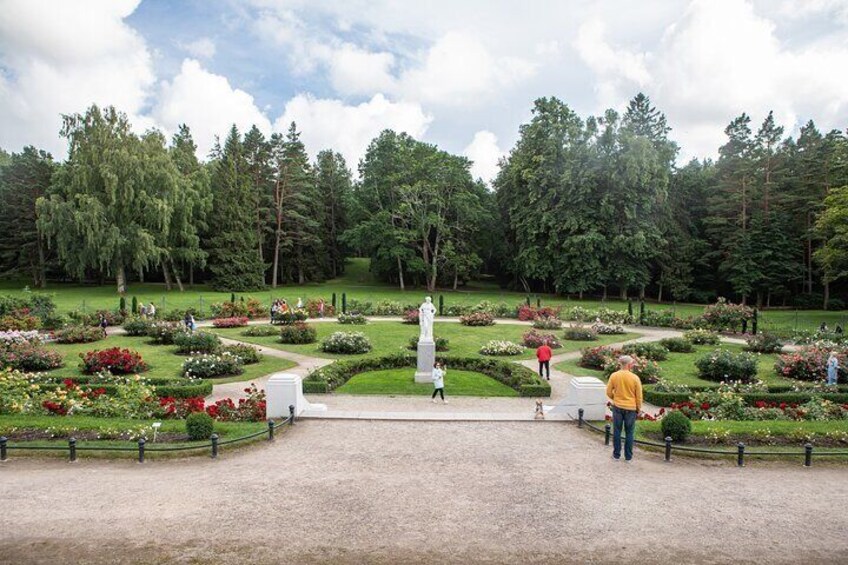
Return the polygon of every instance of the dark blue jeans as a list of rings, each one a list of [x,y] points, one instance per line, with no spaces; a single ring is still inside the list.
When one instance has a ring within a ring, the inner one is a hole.
[[[618,460],[621,455],[621,441],[622,427],[624,427],[625,433],[625,440],[624,451],[626,460],[631,460],[633,456],[633,450],[635,426],[637,415],[637,411],[633,410],[626,410],[613,406],[612,410],[613,414],[613,442],[614,446],[613,457]]]

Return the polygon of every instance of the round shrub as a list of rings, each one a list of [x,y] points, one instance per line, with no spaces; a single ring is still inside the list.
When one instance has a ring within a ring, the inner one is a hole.
[[[661,378],[661,370],[659,365],[654,361],[630,355],[633,359],[634,363],[631,371],[639,377],[643,384],[650,384],[655,383]],[[609,376],[620,369],[619,363],[617,357],[611,357],[603,367],[605,378],[609,378]]]
[[[214,430],[214,422],[211,416],[205,412],[195,412],[188,415],[185,422],[186,427],[186,431],[191,441],[209,440]]]
[[[673,337],[671,338],[667,338],[660,340],[660,344],[670,352],[681,353],[690,353],[694,351],[694,346],[690,340],[680,337]]]
[[[660,344],[656,343],[645,343],[640,342],[628,344],[622,347],[622,352],[628,355],[634,355],[646,359],[657,361],[662,361],[667,359],[668,355],[668,350]]]
[[[243,370],[241,359],[237,356],[227,352],[219,354],[207,354],[190,357],[183,363],[183,373],[186,378],[198,378],[202,379],[236,375],[241,374]]]
[[[0,345],[0,368],[9,368],[24,371],[47,371],[63,366],[63,358],[61,354],[53,350],[46,349],[37,341],[18,341]]]
[[[477,327],[482,326],[489,326],[494,325],[495,321],[492,315],[486,312],[473,312],[460,318],[460,324],[467,326],[473,326]]]
[[[283,326],[279,331],[280,335],[280,342],[288,344],[303,344],[314,343],[317,339],[317,330],[313,327],[303,322],[299,322],[292,325]]]
[[[447,338],[439,337],[434,336],[435,350],[441,352],[449,350],[449,341]],[[415,351],[417,348],[419,340],[419,336],[410,337],[408,349]]]
[[[509,356],[520,355],[525,351],[523,346],[509,341],[497,340],[493,340],[488,342],[480,349],[480,353],[484,355],[501,356]]]
[[[805,381],[822,381],[826,378],[827,370],[827,360],[830,353],[830,349],[812,346],[802,348],[791,353],[781,355],[775,364],[776,373],[784,377]],[[847,374],[844,367],[846,360],[844,354],[839,354],[838,382],[845,382]]]
[[[39,329],[41,326],[41,319],[31,315],[17,314],[0,317],[0,331],[29,331]]]
[[[127,335],[135,337],[148,335],[151,324],[147,320],[136,317],[132,317],[127,319],[123,325],[123,329]]]
[[[556,317],[546,317],[536,316],[533,320],[532,324],[534,328],[539,329],[553,330],[560,329],[562,325],[562,320]]]
[[[574,341],[592,341],[597,340],[597,334],[590,328],[580,325],[571,325],[565,329],[563,339]]]
[[[224,346],[220,351],[231,354],[239,358],[244,366],[261,362],[261,354],[258,348],[245,344],[234,344],[232,345]]]
[[[256,326],[251,326],[241,333],[244,336],[261,337],[276,336],[279,332],[279,328],[269,325],[254,325]]]
[[[158,345],[169,345],[174,343],[174,340],[177,335],[188,333],[184,325],[179,322],[171,322],[163,321],[161,322],[154,322],[150,324],[147,335],[151,338],[151,343]]]
[[[696,360],[695,364],[701,378],[716,381],[738,381],[747,383],[756,380],[758,367],[756,356],[747,352],[736,353],[726,350],[719,349],[703,356]]]
[[[360,332],[335,332],[324,339],[321,345],[322,351],[330,353],[351,354],[359,354],[369,352],[372,348],[370,341],[366,335]]]
[[[283,312],[276,312],[271,317],[271,323],[273,324],[290,325],[299,322],[303,322],[309,318],[309,314],[305,310],[299,309],[297,310],[290,310]]]
[[[685,339],[696,345],[716,345],[720,343],[720,336],[715,332],[703,329],[695,329],[684,332],[683,337]]]
[[[174,337],[173,342],[177,349],[177,353],[183,354],[198,353],[212,353],[218,350],[221,344],[220,339],[217,335],[208,332],[198,331],[193,333],[185,332],[177,333]]]
[[[602,335],[620,335],[625,333],[625,330],[623,326],[616,324],[608,324],[601,321],[597,321],[591,325],[591,330],[597,334]]]
[[[684,442],[691,432],[692,425],[690,419],[680,412],[675,410],[668,413],[661,419],[661,426],[663,437],[669,437],[676,442]]]
[[[364,315],[359,313],[343,313],[338,315],[338,323],[346,325],[365,325],[367,321]]]
[[[106,371],[114,375],[138,373],[146,371],[148,367],[138,352],[127,349],[122,349],[117,347],[107,349],[90,351],[85,354],[79,354],[82,360],[80,368],[84,374],[94,374]]]
[[[419,309],[413,308],[405,311],[403,315],[403,323],[416,325],[419,324]]]
[[[523,334],[522,338],[522,342],[524,346],[532,348],[537,348],[544,344],[549,346],[552,349],[562,348],[561,344],[554,334],[539,333],[533,329]]]
[[[86,343],[98,341],[104,338],[102,329],[98,327],[91,327],[79,325],[68,326],[56,333],[56,341],[60,343],[72,344],[79,343]]]
[[[747,344],[745,348],[746,351],[762,353],[776,353],[782,351],[782,342],[776,335],[765,332],[760,333],[760,334],[748,337],[746,341]]]

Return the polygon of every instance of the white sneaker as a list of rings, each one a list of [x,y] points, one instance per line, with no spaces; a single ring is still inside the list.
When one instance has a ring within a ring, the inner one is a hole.
[[[434,399],[432,399],[432,403],[437,403],[437,401],[434,397]]]
[[[443,400],[444,405],[445,404],[448,404],[448,401],[447,400]]]

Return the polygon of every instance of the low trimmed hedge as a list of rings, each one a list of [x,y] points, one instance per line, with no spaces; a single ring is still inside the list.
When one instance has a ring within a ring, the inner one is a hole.
[[[541,380],[533,370],[518,364],[494,359],[452,357],[436,356],[438,360],[453,369],[478,372],[490,377],[515,390],[523,397],[532,397],[536,396],[549,397],[551,393],[550,384]],[[337,388],[359,373],[381,370],[407,367],[415,368],[417,360],[415,356],[400,354],[377,358],[339,361],[314,371],[303,381],[304,393],[322,393],[329,392]]]
[[[832,393],[784,392],[770,392],[766,393],[744,393],[740,395],[748,406],[760,401],[793,404],[802,404],[809,401],[815,395],[839,404],[848,403],[848,392]],[[699,392],[694,387],[691,393],[675,393],[657,392],[646,388],[643,392],[645,402],[662,407],[668,407],[675,403],[681,403],[689,401],[693,392]],[[711,390],[706,387],[700,390]]]
[[[168,379],[148,379],[149,383],[155,387],[157,396],[161,397],[188,398],[200,396],[208,396],[212,391],[213,386],[212,382],[202,381],[191,382],[181,378],[170,378]],[[45,384],[54,383],[60,386],[63,381],[69,379],[84,387],[89,386],[93,388],[103,388],[106,394],[113,395],[116,391],[116,385],[107,383],[98,382],[92,383],[96,376],[81,375],[69,376],[50,376],[43,376],[38,379],[39,384]]]

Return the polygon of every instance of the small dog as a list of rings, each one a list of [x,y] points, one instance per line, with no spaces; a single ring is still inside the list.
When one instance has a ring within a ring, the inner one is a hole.
[[[536,403],[536,407],[534,419],[539,420],[544,420],[545,418],[542,400],[537,400]]]

